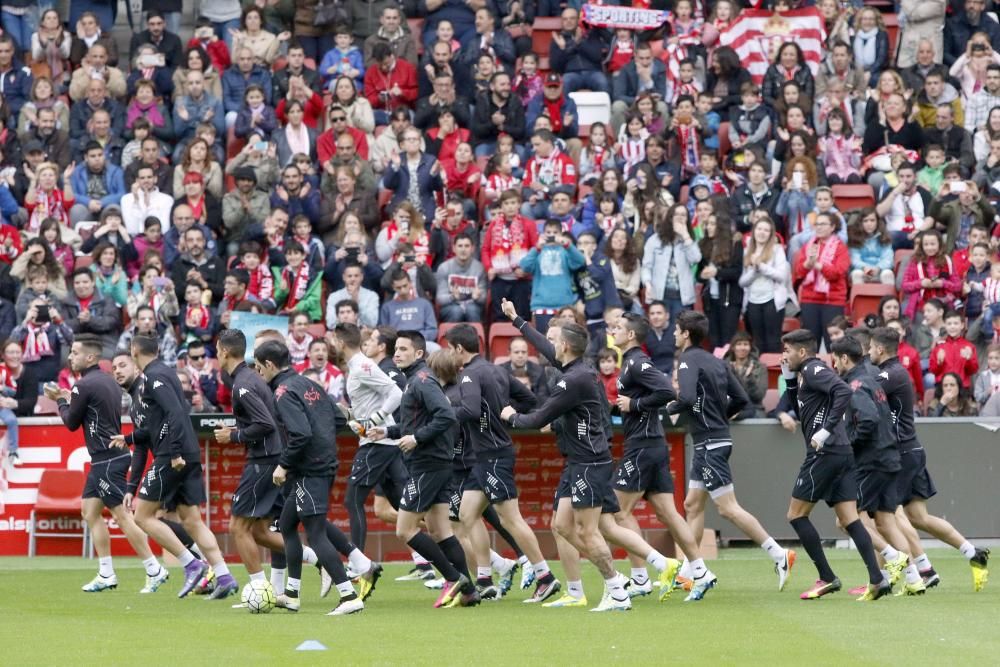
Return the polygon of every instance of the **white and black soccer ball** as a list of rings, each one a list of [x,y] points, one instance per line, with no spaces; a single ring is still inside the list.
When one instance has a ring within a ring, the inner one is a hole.
[[[276,604],[276,597],[272,586],[270,582],[265,580],[261,581],[255,580],[249,582],[243,589],[241,595],[241,600],[246,606],[250,613],[255,614],[268,613],[272,611]]]

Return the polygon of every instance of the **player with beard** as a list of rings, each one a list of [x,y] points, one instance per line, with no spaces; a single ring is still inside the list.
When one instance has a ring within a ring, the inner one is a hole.
[[[102,516],[103,509],[107,508],[144,564],[147,577],[142,593],[154,593],[170,576],[151,553],[146,536],[136,524],[124,503],[130,456],[128,452],[111,445],[112,437],[121,432],[121,393],[114,380],[99,367],[102,350],[101,340],[95,336],[81,335],[74,340],[68,358],[70,369],[82,375],[71,390],[61,389],[52,383],[46,384],[45,395],[57,402],[60,417],[70,432],[82,428],[91,464],[82,496],[83,517],[87,522],[99,560],[99,574],[81,589],[87,593],[117,588],[117,577],[113,569],[108,528]]]
[[[139,442],[148,443],[155,459],[140,484],[135,519],[140,528],[179,560],[185,569],[185,582],[177,596],[185,597],[206,574],[210,563],[217,578],[216,588],[222,588],[226,594],[235,594],[239,587],[224,561],[215,536],[204,523],[199,506],[205,500],[202,476],[201,454],[176,372],[158,359],[158,340],[152,336],[140,334],[134,337],[131,344],[131,354],[142,374],[139,395],[141,421],[130,434],[113,436],[111,444],[122,447]],[[177,512],[185,529],[197,542],[208,563],[198,560],[157,516],[158,510],[176,504]]]

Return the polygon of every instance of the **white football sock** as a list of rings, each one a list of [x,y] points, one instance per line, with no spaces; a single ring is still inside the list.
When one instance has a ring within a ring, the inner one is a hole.
[[[577,599],[580,599],[584,597],[584,592],[583,585],[582,581],[567,581],[567,591],[569,595]]]
[[[307,546],[303,546],[303,563],[311,565],[314,565],[318,563],[318,557],[315,551],[311,547]]]
[[[679,571],[678,576],[682,577],[686,579],[690,579],[693,577],[692,570],[692,564],[685,558]]]
[[[645,584],[648,580],[648,573],[645,567],[641,568],[631,568],[631,578],[636,584],[641,585]]]
[[[151,557],[142,561],[145,568],[146,574],[149,576],[153,576],[157,575],[160,571],[160,565],[156,557]]]
[[[267,581],[265,574],[263,570],[259,572],[253,573],[249,573],[249,577],[250,581]]]
[[[539,563],[531,564],[531,566],[537,578],[540,579],[545,576],[550,572],[549,566],[548,566],[546,561],[542,559]]]
[[[112,563],[112,557],[99,557],[99,576],[107,578],[112,576],[115,574]]]
[[[659,573],[665,570],[667,566],[667,559],[665,556],[654,549],[646,558],[646,561],[652,565]]]
[[[221,561],[216,564],[213,564],[213,568],[217,578],[220,577],[225,576],[230,574],[229,568],[224,561]]]
[[[887,545],[881,552],[883,558],[887,561],[891,561],[896,559],[899,557],[899,553],[892,545]]]
[[[700,578],[709,571],[704,563],[703,559],[699,558],[689,564],[692,572],[694,576],[693,578]]]
[[[911,584],[916,583],[922,581],[916,565],[910,563],[905,570],[905,576],[906,582]]]
[[[350,595],[356,595],[356,592],[351,582],[346,580],[345,582],[335,585],[341,598],[346,597]]]
[[[762,549],[764,549],[775,563],[780,565],[783,561],[785,557],[785,550],[770,536],[760,545]]]
[[[180,564],[185,567],[196,560],[195,555],[189,550],[185,549],[178,557]]]
[[[968,541],[964,541],[959,547],[958,550],[968,559],[974,558],[976,551],[974,545]]]
[[[296,597],[300,589],[301,583],[300,579],[292,578],[288,577],[286,585],[286,589],[288,593],[294,593]]]
[[[284,594],[285,588],[285,579],[286,569],[278,569],[271,567],[270,580],[276,596]]]
[[[348,556],[348,560],[352,570],[355,572],[362,574],[368,572],[372,566],[372,561],[362,552],[355,547]]]
[[[912,562],[917,566],[919,571],[924,571],[932,569],[932,565],[926,553],[916,557]]]

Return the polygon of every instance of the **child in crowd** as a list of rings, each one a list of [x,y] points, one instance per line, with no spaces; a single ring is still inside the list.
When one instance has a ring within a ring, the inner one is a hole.
[[[121,167],[124,171],[140,156],[142,142],[151,134],[152,126],[148,119],[141,117],[135,120],[131,128],[133,136],[132,140],[127,143],[122,150],[121,159]]]
[[[818,140],[819,163],[824,168],[828,184],[859,184],[863,181],[860,174],[861,152],[861,139],[854,135],[845,113],[842,109],[836,108],[831,110],[827,118],[827,134]]]
[[[601,173],[613,163],[613,146],[608,145],[608,128],[603,122],[597,122],[591,125],[588,145],[583,148],[580,155],[580,185],[591,184],[600,178]]]
[[[740,91],[742,104],[730,109],[730,120],[729,136],[732,149],[738,151],[755,146],[763,148],[771,130],[770,116],[768,111],[761,103],[760,89],[753,83],[748,82],[743,84]]]
[[[325,250],[322,241],[312,233],[312,224],[307,216],[300,214],[294,217],[291,224],[292,235],[290,240],[298,242],[306,251],[306,260],[312,272],[319,273],[325,265]]]
[[[612,75],[625,67],[633,61],[637,42],[636,32],[630,29],[617,28],[615,30],[605,63],[608,74]]]
[[[878,216],[874,209],[868,208],[859,213],[848,226],[848,245],[851,257],[851,284],[879,282],[883,284],[892,285],[896,282],[893,271],[894,255],[890,238],[886,229],[884,219]]]
[[[571,237],[563,232],[563,224],[557,220],[548,220],[537,243],[520,262],[520,269],[533,276],[531,288],[531,309],[534,314],[536,328],[540,331],[547,331],[548,324],[559,308],[577,302],[573,274],[585,264],[584,256],[572,243]]]
[[[970,263],[965,272],[962,293],[965,303],[965,314],[969,321],[973,322],[981,316],[984,310],[984,296],[987,282],[992,276],[992,266],[989,261],[990,249],[988,243],[978,242],[971,247],[969,254]]]
[[[247,290],[247,297],[259,303],[265,311],[271,312],[275,309],[274,292],[274,276],[262,260],[262,246],[255,241],[241,243],[239,250],[242,268],[247,271],[249,278]]]
[[[641,116],[634,114],[629,116],[625,123],[620,130],[616,153],[618,167],[624,173],[629,173],[636,165],[645,160],[645,141],[650,135]]]
[[[602,382],[610,405],[614,407],[618,397],[617,383],[619,378],[619,371],[617,363],[617,353],[609,348],[603,348],[598,353],[597,357],[599,370]]]
[[[973,391],[975,400],[982,406],[989,400],[992,395],[1000,391],[1000,344],[990,344],[987,350],[987,368],[980,372],[976,377]]]
[[[447,20],[441,20],[438,24],[436,30],[436,41],[442,41],[451,44],[452,52],[456,53],[461,50],[461,43],[455,37],[455,32],[453,24]]]
[[[203,289],[200,284],[190,280],[185,286],[185,301],[184,316],[182,320],[180,329],[181,345],[184,349],[194,341],[202,341],[208,345],[212,343],[216,327],[216,322],[211,308],[204,303],[203,294]]]
[[[311,323],[320,321],[322,312],[321,299],[321,274],[311,271],[307,258],[306,250],[299,242],[294,240],[285,243],[285,254],[288,264],[282,270],[276,267],[272,269],[276,286],[275,300],[279,307],[279,314],[288,315],[297,312],[302,312],[308,315]]]
[[[922,186],[930,192],[932,196],[937,196],[944,179],[944,172],[946,157],[943,147],[937,144],[928,144],[924,150],[924,158],[925,166],[917,172],[917,184]]]
[[[319,72],[322,78],[324,88],[329,89],[332,93],[336,80],[341,76],[346,76],[354,80],[359,90],[363,88],[365,70],[364,55],[360,48],[353,44],[353,38],[350,27],[346,25],[339,25],[334,28],[335,46],[324,55],[319,67]]]
[[[719,147],[718,131],[722,121],[720,114],[713,110],[714,103],[712,93],[702,92],[697,95],[696,102],[696,118],[699,124],[703,141],[707,150],[704,152],[710,152],[714,155]]]
[[[526,108],[542,91],[543,85],[543,80],[538,71],[538,56],[533,53],[526,53],[521,60],[521,67],[514,80],[512,86],[513,90],[521,100]]]
[[[982,326],[982,333],[988,340],[992,340],[994,336],[994,331],[993,320],[1000,315],[1000,261],[994,261],[990,267],[990,275],[984,282],[982,311],[983,315]]]
[[[269,140],[272,132],[279,126],[274,109],[265,103],[265,95],[263,90],[259,85],[249,85],[244,94],[244,103],[237,115],[234,130],[235,136],[239,138],[246,138],[252,135],[257,135],[264,141]]]
[[[498,200],[501,193],[510,189],[521,189],[521,181],[513,175],[513,171],[510,154],[497,153],[490,158],[483,176],[482,185],[487,202],[492,202]]]
[[[946,335],[945,339],[933,347],[930,354],[930,372],[934,375],[935,384],[939,384],[946,373],[957,373],[961,379],[964,387],[970,387],[971,380],[978,370],[978,362],[975,345],[963,336],[965,328],[965,320],[959,312],[953,310],[947,312],[944,319]]]

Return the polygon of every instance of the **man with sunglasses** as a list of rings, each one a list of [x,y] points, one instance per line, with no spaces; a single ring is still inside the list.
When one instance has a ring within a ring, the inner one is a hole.
[[[337,155],[337,139],[344,134],[348,134],[353,137],[357,155],[363,160],[367,160],[369,154],[367,138],[364,132],[350,125],[348,119],[348,113],[341,105],[332,105],[329,114],[330,128],[318,136],[316,145],[319,161],[324,170],[333,177],[337,166],[330,161]]]

